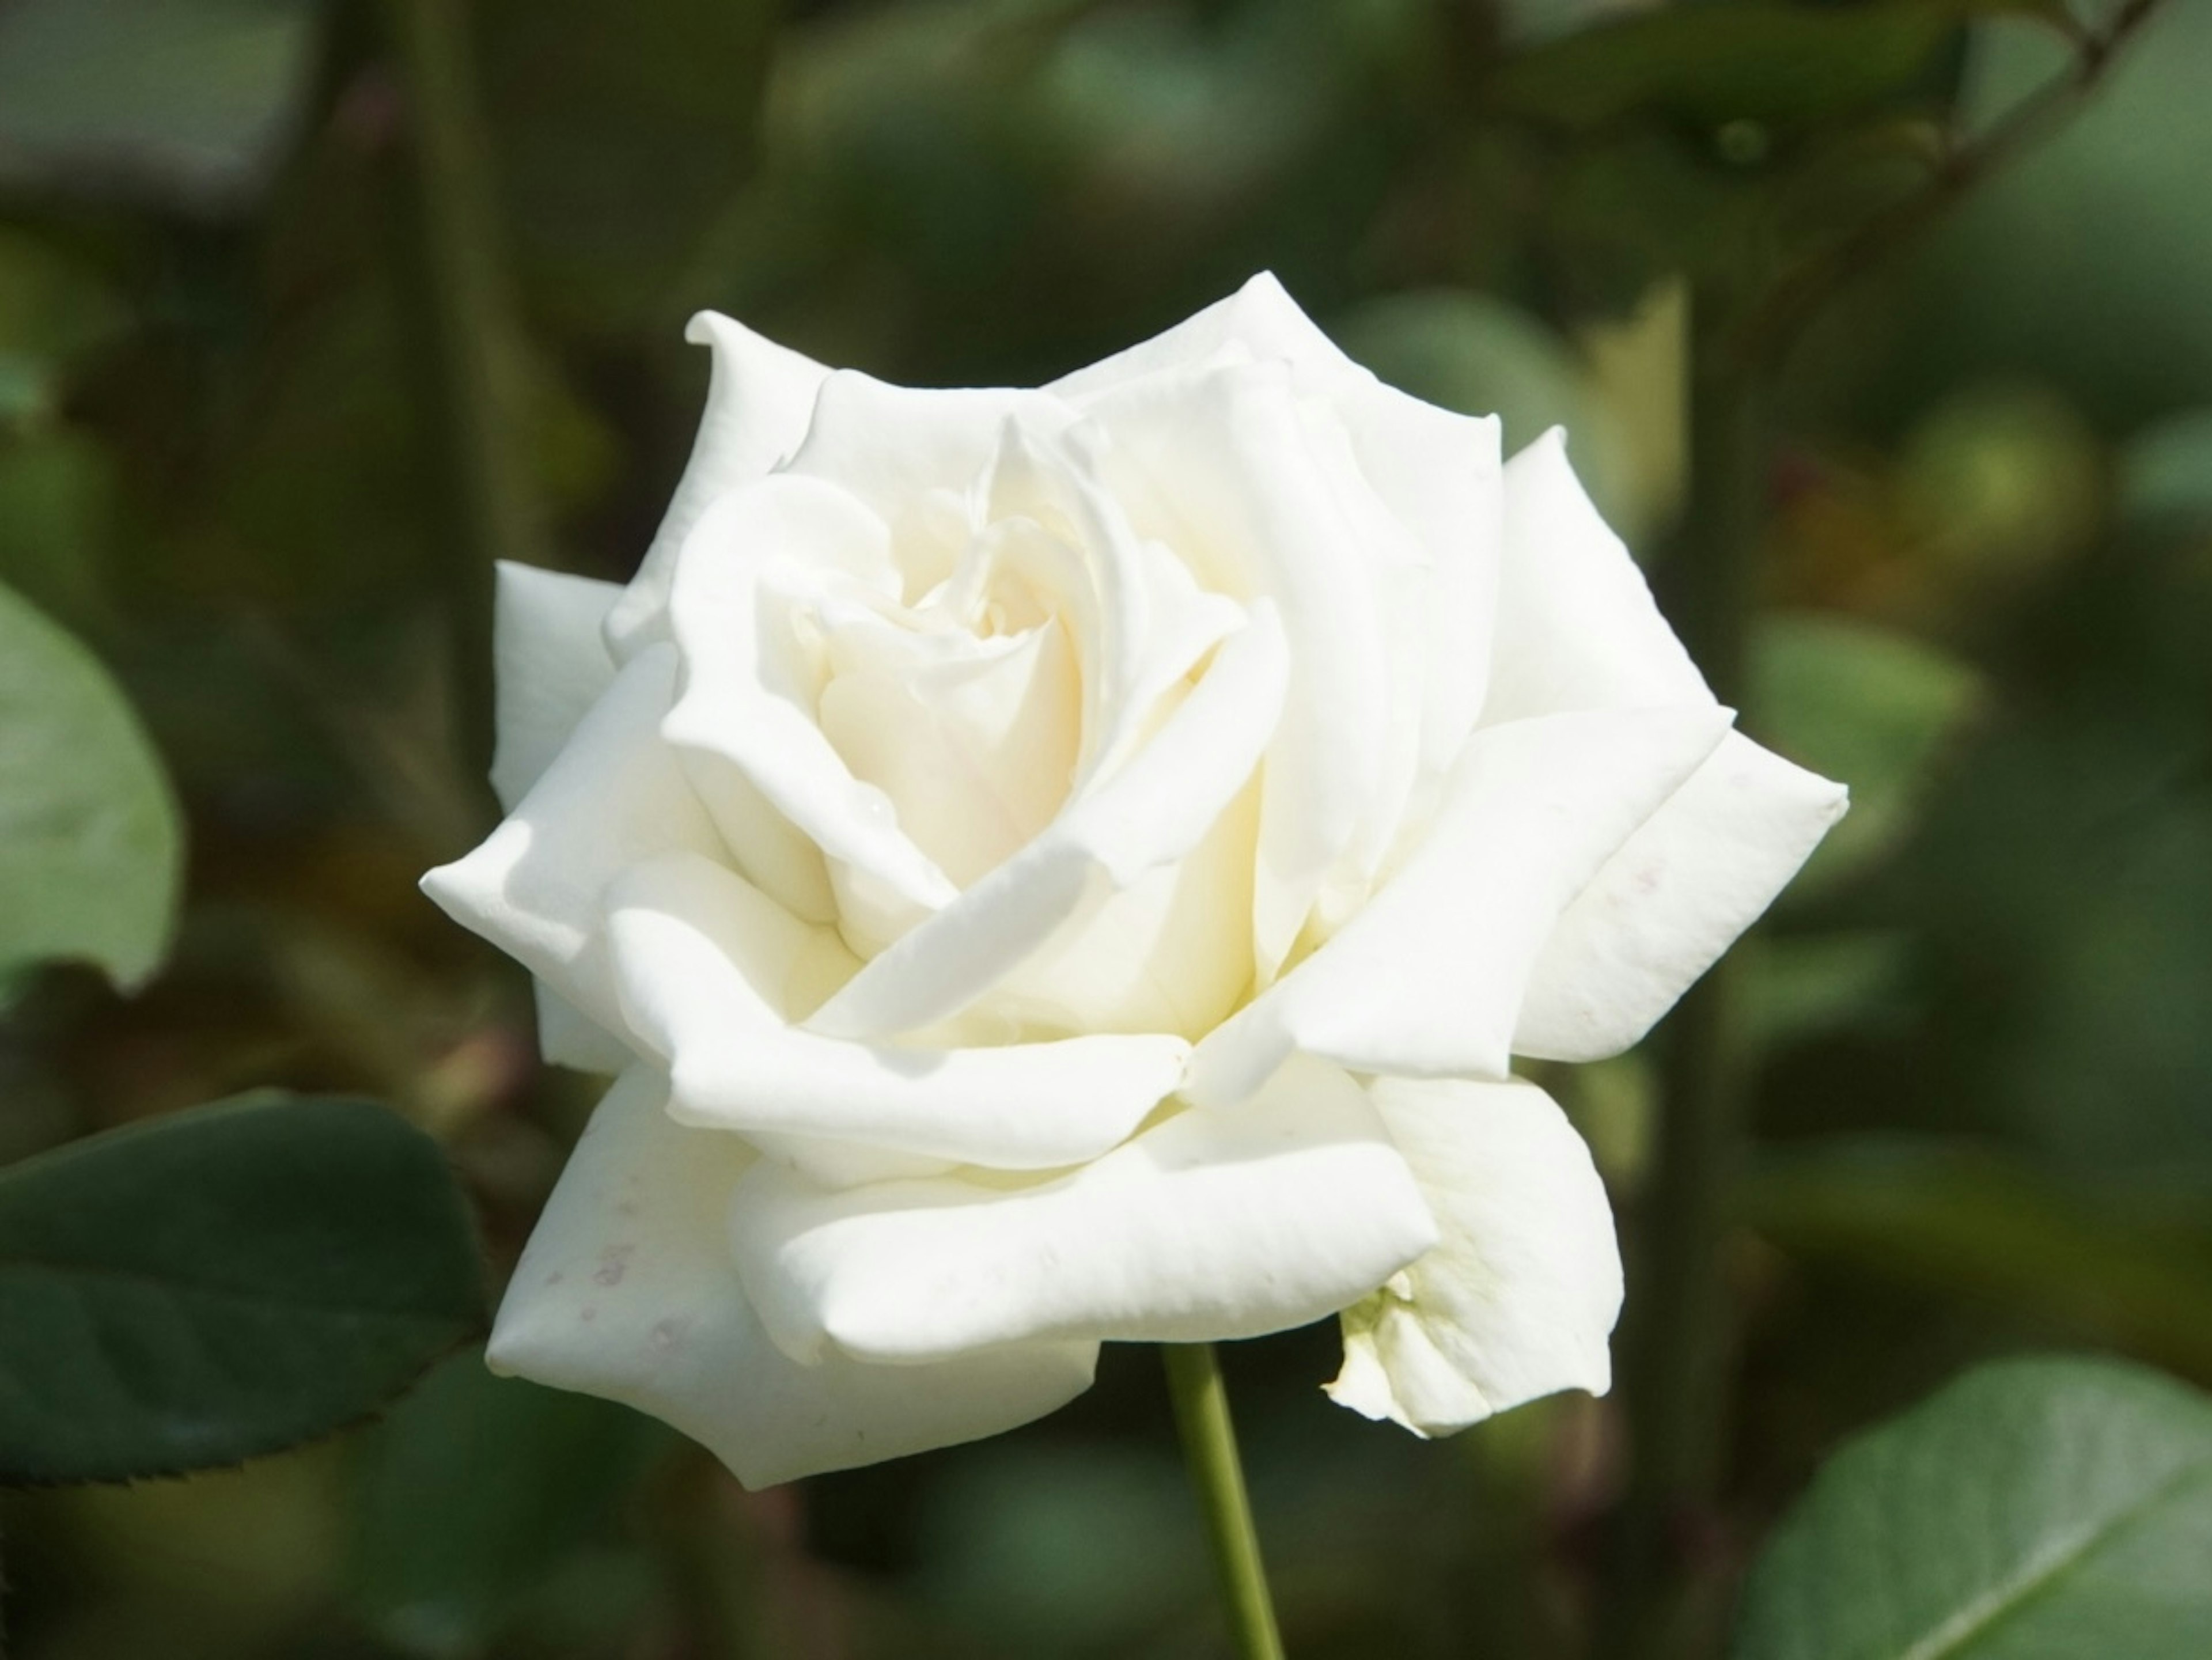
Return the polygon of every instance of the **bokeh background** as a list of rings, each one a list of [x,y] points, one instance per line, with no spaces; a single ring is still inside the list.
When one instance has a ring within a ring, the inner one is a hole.
[[[2109,1350],[2212,1383],[2212,3],[2165,0],[2127,52],[1983,166],[1942,161],[2068,70],[2078,33],[2057,0],[1712,0],[1662,11],[1565,0],[0,0],[0,580],[86,639],[129,688],[187,814],[189,881],[171,960],[132,997],[73,967],[15,973],[0,994],[0,1162],[257,1085],[374,1095],[437,1135],[477,1199],[495,1287],[593,1099],[590,1082],[537,1067],[526,984],[416,895],[414,879],[485,828],[483,593],[494,553],[617,579],[631,571],[682,465],[706,379],[684,319],[712,305],[826,361],[918,384],[1036,381],[1162,326],[1268,267],[1355,356],[1436,402],[1504,415],[1510,447],[1563,421],[1593,491],[1679,606],[1706,319],[1751,314],[1808,268],[1814,301],[1764,387],[1749,633],[1736,695],[1760,737],[1855,787],[1856,810],[1744,953],[1734,988],[1752,1142],[1729,1189],[1722,1319],[1706,1322],[1711,1489],[1665,1517],[1663,1566],[1686,1652],[1710,1643],[1749,1550],[1836,1442],[1983,1357],[2029,1347]],[[10,1651],[27,1660],[1218,1656],[1226,1652],[1153,1354],[1109,1347],[1097,1390],[1050,1420],[999,1440],[750,1496],[657,1425],[447,1361],[384,1421],[297,1453],[188,1481],[0,1497]],[[1331,1408],[1332,1329],[1236,1346],[1227,1362],[1287,1634],[1301,1657],[1603,1655],[1632,1462],[1622,1401],[1558,1397],[1434,1445]],[[1547,1078],[1595,1145],[1632,1244],[1647,1233],[1665,1031],[1644,1052]]]

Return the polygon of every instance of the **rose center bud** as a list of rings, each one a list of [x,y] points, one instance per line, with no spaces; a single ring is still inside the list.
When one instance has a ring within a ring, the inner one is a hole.
[[[902,829],[955,884],[964,887],[1008,858],[1048,824],[1067,796],[1081,741],[1081,685],[1076,654],[1065,626],[1003,555],[1007,547],[1044,536],[1036,526],[1013,520],[988,527],[954,576],[915,608],[868,609],[821,619],[830,672],[817,711],[822,729],[856,777],[884,791]],[[957,592],[969,562],[985,567],[966,597]]]

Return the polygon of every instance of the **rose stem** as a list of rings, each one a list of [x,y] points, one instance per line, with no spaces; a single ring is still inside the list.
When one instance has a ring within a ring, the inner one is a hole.
[[[1224,1386],[1213,1346],[1210,1344],[1163,1344],[1162,1354],[1186,1462],[1203,1514],[1237,1651],[1243,1660],[1283,1660],[1284,1652],[1260,1552]]]
[[[1745,1148],[1747,1069],[1731,960],[1725,958],[1686,994],[1659,1034],[1660,1104],[1650,1177],[1641,1199],[1620,1352],[1631,1462],[1614,1542],[1612,1582],[1600,1604],[1598,1653],[1641,1658],[1677,1652],[1698,1621],[1705,1581],[1689,1556],[1717,1497],[1736,1335],[1725,1262],[1731,1186]],[[1729,308],[1719,295],[1694,298],[1689,494],[1664,596],[1678,633],[1721,700],[1743,711],[1746,654],[1758,589],[1757,563],[1770,464],[1769,380],[1762,365],[1748,369],[1717,347]]]
[[[502,559],[538,563],[542,515],[525,456],[524,350],[501,259],[489,144],[477,101],[464,6],[457,0],[383,0],[381,17],[404,88],[410,161],[404,179],[413,231],[408,240],[438,456],[454,516],[456,545],[447,552],[459,736],[477,774],[488,769],[492,739],[491,641],[492,562]]]

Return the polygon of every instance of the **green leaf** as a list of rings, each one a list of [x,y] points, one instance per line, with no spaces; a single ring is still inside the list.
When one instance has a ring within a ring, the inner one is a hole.
[[[97,660],[77,642],[6,589],[0,587],[0,975],[47,958],[80,958],[95,963],[125,989],[142,982],[160,964],[170,936],[181,868],[181,830],[176,808],[154,749],[119,690]]]
[[[313,64],[318,5],[312,0],[16,0],[0,10],[0,183],[73,193],[146,195],[205,210],[231,207],[261,185],[298,119]]]
[[[1903,634],[1837,617],[1781,612],[1761,620],[1753,642],[1752,685],[1760,736],[1791,758],[1850,786],[1852,809],[1828,836],[1793,887],[1800,898],[1891,852],[1908,831],[1942,749],[1983,702],[1981,679],[1971,667]]]
[[[1660,8],[1573,33],[1527,52],[1509,63],[1497,76],[1496,90],[1505,108],[1559,126],[1588,130],[1643,118],[1692,122],[1716,129],[1739,120],[1794,128],[1849,118],[1935,88],[1942,54],[1959,27],[1956,9],[1902,0],[1846,6],[1790,3],[1786,0],[1713,0],[1709,3]]]
[[[118,1480],[228,1463],[324,1435],[369,1415],[482,1323],[480,1271],[469,1211],[434,1142],[387,1110],[362,1101],[260,1096],[176,1115],[93,1137],[0,1171],[0,1482],[37,1483]]]
[[[655,1421],[611,1402],[493,1376],[473,1346],[444,1363],[380,1425],[364,1447],[354,1569],[357,1601],[382,1636],[407,1652],[431,1656],[468,1653],[495,1633],[524,1595],[538,1587],[604,1524],[621,1498],[678,1438]]]
[[[1743,1219],[1792,1257],[1838,1264],[2062,1326],[2205,1380],[2212,1380],[2212,1256],[2200,1238],[2178,1238],[2148,1224],[2137,1207],[2062,1181],[1994,1146],[1852,1136],[1762,1156],[1741,1189]]]
[[[1843,1449],[1778,1529],[1747,1584],[1733,1654],[1744,1660],[2195,1660],[2212,1627],[2212,1577],[2204,1571],[2212,1530],[2212,1401],[2155,1373],[2108,1361],[2054,1359],[2009,1361],[1981,1368]]]

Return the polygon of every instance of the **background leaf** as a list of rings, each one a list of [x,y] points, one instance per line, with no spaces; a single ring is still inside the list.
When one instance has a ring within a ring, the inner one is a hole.
[[[0,1481],[37,1483],[126,1479],[234,1462],[334,1431],[373,1412],[482,1321],[480,1271],[469,1213],[435,1144],[386,1110],[362,1101],[263,1097],[210,1107],[83,1140],[0,1171]]]
[[[1956,14],[1941,6],[1890,0],[1845,8],[1752,0],[1718,0],[1717,3],[1657,9],[1565,36],[1521,56],[1498,77],[1498,90],[1510,107],[1547,123],[1572,127],[1597,127],[1639,117],[1687,120],[1716,126],[1735,120],[1808,125],[1859,112],[1931,86],[1939,52],[1957,29]]]
[[[88,649],[15,595],[0,587],[0,974],[47,958],[80,958],[95,963],[126,989],[144,980],[161,961],[172,928],[181,866],[181,834],[178,812],[155,751],[118,688]]]
[[[316,0],[19,0],[0,10],[0,184],[37,190],[175,195],[204,210],[228,206],[263,182],[297,118],[314,58]]]
[[[2154,1373],[2106,1361],[2037,1359],[1986,1365],[1840,1451],[1779,1529],[1747,1582],[1735,1651],[1737,1660],[1988,1660],[2094,1656],[2099,1660],[2179,1660],[2199,1655],[2212,1622],[2212,1579],[2203,1571],[2212,1535],[2212,1401]]]
[[[1851,810],[1827,836],[1792,890],[1799,897],[1859,869],[1896,847],[1911,826],[1911,815],[1942,746],[1970,716],[1982,696],[1979,678],[1968,665],[1899,632],[1832,617],[1778,612],[1759,621],[1753,642],[1753,706],[1759,713],[1763,735],[1792,759],[1850,785]]]
[[[2154,1225],[2139,1201],[2130,1206],[2055,1178],[2021,1157],[1991,1146],[1866,1135],[1840,1138],[1762,1155],[1742,1189],[1744,1218],[1766,1238],[1798,1259],[1833,1262],[2011,1310],[2112,1343],[2203,1380],[2212,1380],[2212,1256],[2203,1240]]]
[[[443,1363],[380,1426],[362,1450],[354,1576],[360,1605],[382,1635],[406,1652],[435,1656],[469,1652],[495,1632],[519,1597],[542,1581],[603,1523],[621,1498],[678,1438],[663,1426],[616,1404],[490,1374],[480,1348],[472,1347]]]

